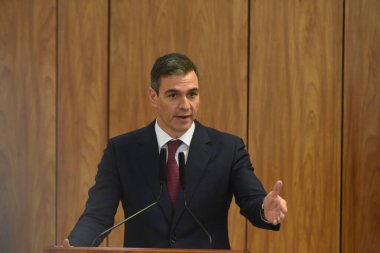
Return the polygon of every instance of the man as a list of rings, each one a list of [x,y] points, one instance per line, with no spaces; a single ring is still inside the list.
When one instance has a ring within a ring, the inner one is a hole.
[[[126,217],[156,201],[160,192],[159,173],[159,154],[163,147],[168,150],[168,171],[167,184],[157,205],[128,221],[125,227],[124,247],[186,248],[214,248],[229,249],[227,218],[231,200],[233,194],[242,213],[255,226],[267,229],[278,230],[280,223],[284,220],[287,209],[285,200],[279,196],[283,184],[279,180],[268,195],[254,174],[250,160],[242,139],[204,126],[195,120],[200,101],[197,68],[190,59],[181,54],[173,53],[159,57],[151,70],[151,86],[148,93],[150,101],[157,114],[157,118],[146,127],[111,139],[100,162],[95,185],[90,189],[86,209],[68,238],[64,240],[64,246],[90,246],[100,233],[112,226],[119,201],[121,201]],[[186,163],[186,200],[179,186],[177,161],[179,152],[184,152]],[[185,209],[185,200],[194,216],[199,220],[210,235],[213,241],[211,246],[205,232],[188,210]]]

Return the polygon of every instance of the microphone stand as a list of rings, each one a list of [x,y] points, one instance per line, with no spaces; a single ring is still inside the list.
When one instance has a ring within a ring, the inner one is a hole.
[[[202,229],[207,236],[208,237],[210,249],[212,249],[213,241],[211,236],[207,230],[203,225],[198,219],[188,206],[186,198],[185,190],[183,188],[183,193],[185,209],[187,210],[194,219],[196,222]]]
[[[185,188],[186,188],[185,168],[185,157],[183,152],[180,152],[178,155],[179,166],[180,182],[183,194],[184,202],[185,209],[187,210],[196,222],[202,229],[207,236],[208,237],[210,249],[212,249],[213,241],[212,243],[212,238],[210,234],[204,226],[195,215],[191,210],[188,205],[187,201]]]
[[[91,244],[91,247],[95,247],[99,246],[100,242],[114,229],[130,220],[131,219],[149,209],[155,205],[159,202],[162,194],[163,188],[163,183],[161,183],[160,186],[160,191],[159,196],[156,201],[142,209],[136,212],[130,216],[125,219],[121,221],[115,225],[104,231],[95,238]]]

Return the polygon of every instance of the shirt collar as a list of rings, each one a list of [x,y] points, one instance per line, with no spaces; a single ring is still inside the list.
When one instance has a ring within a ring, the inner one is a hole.
[[[155,129],[158,145],[160,150],[168,141],[175,140],[168,134],[158,125],[157,121],[156,119],[155,125]],[[191,127],[183,134],[183,135],[178,138],[180,140],[189,147],[194,133],[195,128],[195,124],[193,120]]]

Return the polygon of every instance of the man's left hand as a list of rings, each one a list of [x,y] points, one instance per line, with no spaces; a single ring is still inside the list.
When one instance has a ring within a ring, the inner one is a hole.
[[[264,199],[263,205],[264,211],[264,217],[266,220],[274,225],[277,225],[281,223],[285,218],[285,216],[287,212],[287,205],[285,200],[279,195],[281,191],[283,184],[281,180],[278,180],[274,186],[272,191],[268,193],[268,194]]]

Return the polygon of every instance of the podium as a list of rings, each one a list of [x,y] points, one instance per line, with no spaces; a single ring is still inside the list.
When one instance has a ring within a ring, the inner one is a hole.
[[[51,247],[43,249],[43,253],[249,253],[249,250],[237,250],[215,249],[176,249],[172,248],[168,249],[164,248],[131,248],[109,247],[68,247],[70,248],[64,247],[60,247]]]

